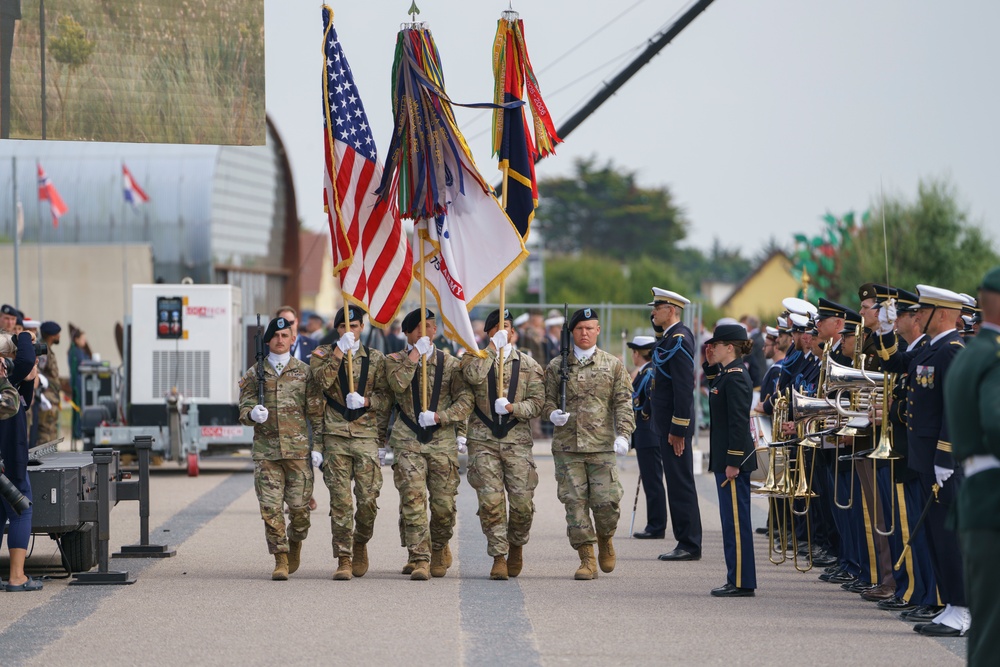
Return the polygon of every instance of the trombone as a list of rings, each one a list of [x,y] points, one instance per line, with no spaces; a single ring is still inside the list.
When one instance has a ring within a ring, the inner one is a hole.
[[[901,457],[893,451],[892,427],[887,418],[886,410],[888,405],[887,397],[891,396],[890,392],[895,383],[895,374],[885,373],[883,379],[881,433],[878,445],[867,457],[872,460],[874,485],[873,501],[874,529],[879,535],[890,536],[895,532],[896,496],[894,485],[894,462]],[[890,465],[890,493],[891,501],[890,508],[891,524],[888,530],[884,531],[879,528],[877,505],[878,501],[878,489],[877,466],[879,460],[888,460]],[[878,409],[876,405],[872,409]]]

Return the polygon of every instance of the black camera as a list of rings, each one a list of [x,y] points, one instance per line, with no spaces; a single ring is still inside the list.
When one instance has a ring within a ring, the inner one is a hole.
[[[3,473],[5,469],[3,459],[0,457],[0,495],[10,505],[17,515],[21,515],[26,510],[30,508],[32,504],[19,490]]]

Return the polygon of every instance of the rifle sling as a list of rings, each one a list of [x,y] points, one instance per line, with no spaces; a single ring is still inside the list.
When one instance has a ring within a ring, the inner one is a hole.
[[[497,415],[496,421],[491,420],[479,407],[475,405],[474,410],[477,416],[491,431],[494,436],[499,439],[506,437],[510,430],[520,422],[517,418],[507,419],[507,415]],[[493,415],[497,398],[496,365],[490,367],[487,377],[488,398],[491,409]],[[507,398],[508,402],[514,403],[519,375],[519,357],[513,359]]]
[[[342,416],[348,422],[354,421],[364,415],[368,410],[368,406],[364,406],[356,409],[349,409],[335,400],[324,391],[324,397],[328,405]],[[364,397],[365,392],[370,362],[370,357],[366,348],[366,356],[360,357],[361,365],[361,370],[358,384],[355,391]],[[342,361],[338,376],[342,393],[349,385],[347,374],[347,364]]]
[[[423,427],[406,415],[405,411],[401,409],[397,413],[404,423],[415,435],[421,444],[427,444],[432,439],[434,434],[441,427],[440,423],[430,427]],[[432,389],[428,410],[436,413],[441,391],[444,361],[444,351],[438,350],[436,356],[436,364]],[[411,393],[413,409],[413,414],[418,418],[421,411],[419,399],[420,391],[420,375],[418,371],[414,376],[411,386]]]

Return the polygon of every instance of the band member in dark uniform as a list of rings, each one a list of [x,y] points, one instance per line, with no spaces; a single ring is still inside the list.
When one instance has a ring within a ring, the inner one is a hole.
[[[651,384],[654,370],[650,362],[652,350],[657,340],[651,336],[636,336],[626,345],[632,350],[633,362],[637,370],[632,382],[632,402],[635,415],[636,429],[632,435],[632,445],[636,452],[642,486],[646,501],[646,528],[632,536],[639,539],[664,539],[667,520],[666,501],[663,479],[662,456],[659,439],[652,430],[650,422],[651,412]]]

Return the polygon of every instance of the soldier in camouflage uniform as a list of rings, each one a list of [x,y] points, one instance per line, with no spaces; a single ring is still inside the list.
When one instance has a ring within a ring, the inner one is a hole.
[[[568,379],[566,391],[566,411],[560,410],[560,375],[562,360],[558,356],[550,362],[545,373],[545,401],[543,412],[555,426],[552,445],[559,499],[566,507],[567,533],[571,544],[578,552],[582,563],[575,573],[577,580],[595,579],[598,575],[593,549],[594,542],[598,544],[600,568],[606,573],[613,571],[616,561],[612,540],[619,518],[619,502],[623,494],[614,454],[626,455],[629,448],[629,439],[635,427],[631,398],[631,385],[629,376],[620,360],[595,346],[600,330],[596,310],[586,308],[574,312],[569,323],[574,343],[568,359]]]
[[[59,435],[58,423],[61,403],[60,396],[60,382],[55,350],[52,348],[59,343],[61,327],[57,323],[50,321],[46,321],[39,326],[42,339],[47,345],[49,349],[48,354],[39,357],[39,375],[45,378],[46,386],[41,392],[51,407],[40,411],[38,429],[38,443],[44,443],[57,439]]]
[[[416,309],[403,318],[402,330],[407,336],[407,349],[388,356],[386,366],[388,384],[397,407],[397,421],[389,438],[394,454],[394,482],[400,494],[400,528],[402,545],[408,549],[408,561],[402,572],[415,580],[427,580],[430,576],[443,577],[452,561],[448,543],[452,535],[456,517],[455,498],[460,480],[457,453],[465,447],[457,441],[456,425],[466,422],[472,410],[473,399],[471,390],[463,378],[459,360],[442,350],[436,350],[431,342],[436,332],[434,313],[426,310],[426,336],[420,336],[420,310]],[[421,358],[427,363],[428,403],[424,411],[421,405]],[[430,503],[430,522],[427,518],[428,494]]]
[[[495,558],[489,577],[499,581],[518,576],[523,566],[522,548],[527,542],[534,512],[533,497],[538,481],[537,471],[532,455],[532,439],[529,421],[539,415],[544,401],[544,386],[541,367],[536,361],[506,342],[513,325],[510,313],[505,310],[502,329],[498,309],[486,317],[485,330],[491,341],[484,358],[467,353],[462,360],[463,375],[474,393],[475,407],[468,426],[469,465],[467,474],[468,480],[478,493],[480,522],[487,539],[487,553]],[[497,382],[498,350],[503,350],[503,392]],[[506,489],[510,517],[504,495]]]
[[[334,324],[340,337],[336,345],[321,345],[312,352],[310,363],[314,381],[326,402],[322,434],[323,476],[330,493],[330,511],[333,549],[339,563],[333,579],[349,580],[354,576],[362,577],[368,570],[367,542],[371,539],[377,511],[377,501],[383,481],[380,466],[385,454],[384,445],[391,401],[386,383],[385,358],[379,351],[358,343],[363,327],[364,312],[356,306],[348,306],[348,326],[345,322],[344,308],[337,313]],[[357,500],[357,509],[352,522],[351,480]],[[351,356],[352,386],[348,379],[348,352]]]
[[[260,506],[269,552],[275,556],[274,580],[286,580],[299,566],[302,541],[306,538],[310,524],[308,501],[312,494],[313,479],[307,421],[318,431],[323,424],[323,404],[312,380],[309,366],[289,355],[292,341],[290,320],[279,317],[270,322],[263,337],[271,353],[264,362],[264,405],[258,403],[257,365],[251,366],[240,380],[240,423],[254,426],[253,458],[255,463],[255,488]],[[283,502],[289,506],[289,524],[286,531],[283,513]]]

